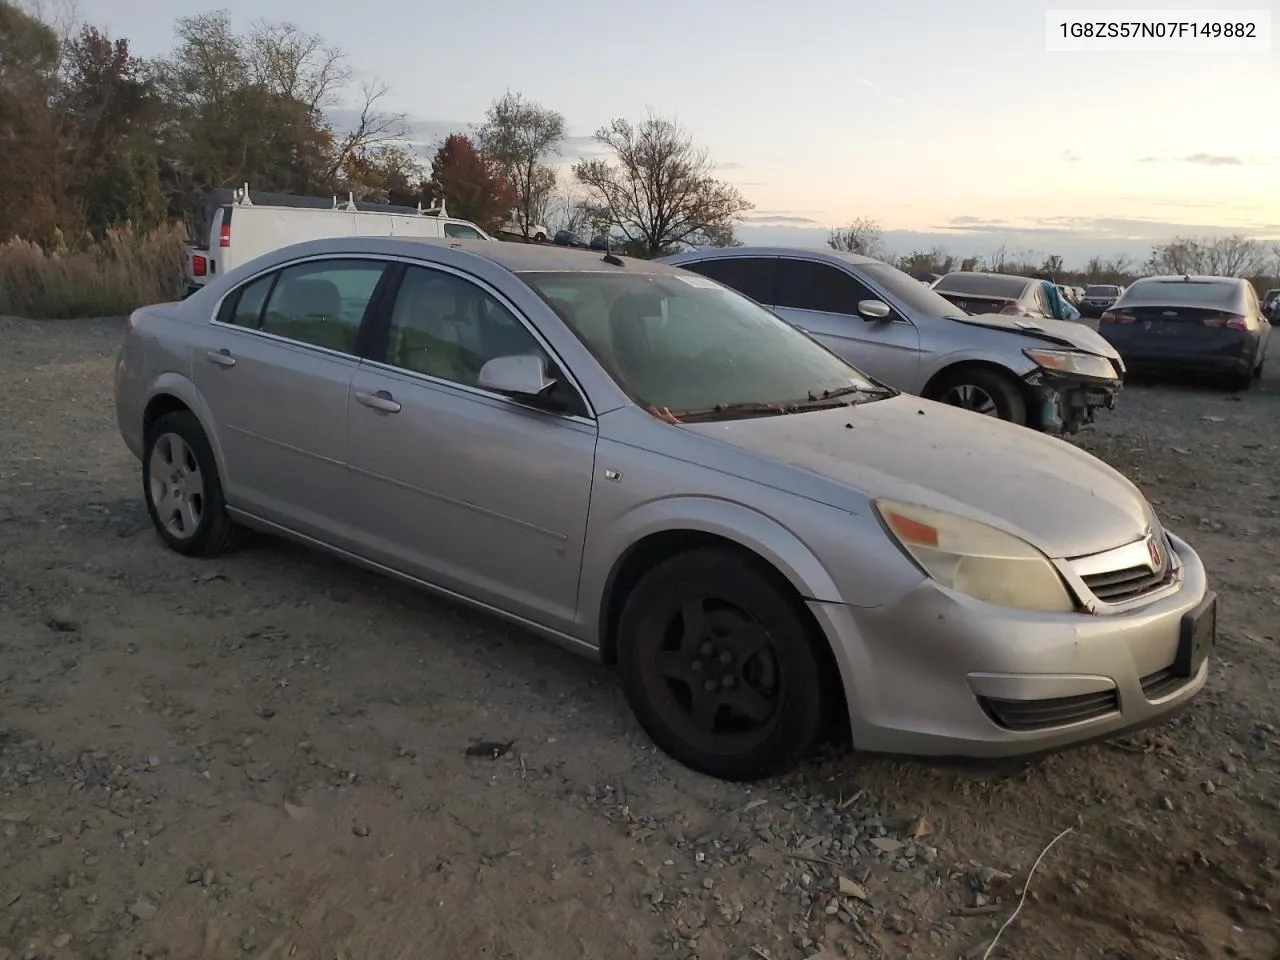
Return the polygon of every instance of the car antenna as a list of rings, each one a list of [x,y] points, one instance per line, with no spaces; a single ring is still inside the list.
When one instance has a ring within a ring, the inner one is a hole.
[[[606,251],[602,259],[605,262],[617,266],[625,266],[625,262],[611,252],[611,236],[606,234],[605,241]]]

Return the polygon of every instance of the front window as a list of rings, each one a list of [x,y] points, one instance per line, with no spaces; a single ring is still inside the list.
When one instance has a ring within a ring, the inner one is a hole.
[[[1091,285],[1086,288],[1085,293],[1085,297],[1095,298],[1114,297],[1119,295],[1119,287],[1110,285]]]
[[[955,305],[918,280],[888,264],[876,262],[859,264],[856,269],[868,279],[910,310],[924,316],[957,316]]]
[[[586,345],[615,380],[643,407],[674,414],[735,415],[734,407],[748,413],[785,412],[821,405],[834,396],[852,400],[891,393],[770,312],[737,293],[697,275],[554,272],[520,274]]]

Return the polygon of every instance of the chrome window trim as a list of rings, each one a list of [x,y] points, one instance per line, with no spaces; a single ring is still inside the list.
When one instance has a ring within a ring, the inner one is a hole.
[[[316,254],[268,267],[246,278],[219,297],[212,309],[210,323],[215,326],[255,335],[280,343],[394,371],[401,374],[457,388],[506,403],[515,403],[525,408],[565,419],[594,425],[598,417],[589,396],[569,367],[535,327],[509,299],[485,280],[458,268],[432,261],[421,260],[394,254],[353,253],[349,254]],[[316,345],[260,330],[223,322],[218,319],[225,300],[262,277],[302,264],[327,260],[347,261],[368,260],[388,265],[396,263],[444,272],[475,285],[506,308],[553,360],[583,401],[589,416],[560,414],[523,404],[503,394],[406,369],[395,365]],[[517,280],[519,275],[510,271]]]

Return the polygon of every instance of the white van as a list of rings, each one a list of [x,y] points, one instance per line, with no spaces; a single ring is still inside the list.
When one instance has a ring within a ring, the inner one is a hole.
[[[341,205],[334,199],[263,193],[250,198],[247,185],[239,190],[212,190],[198,239],[188,245],[186,270],[187,296],[199,289],[209,280],[261,255],[289,245],[313,239],[344,236],[401,236],[405,237],[474,239],[497,241],[474,223],[447,217],[444,204],[428,209],[381,204],[357,204],[351,199]]]

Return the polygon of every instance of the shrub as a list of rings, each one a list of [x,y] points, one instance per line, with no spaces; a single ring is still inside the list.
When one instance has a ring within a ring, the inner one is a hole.
[[[71,246],[60,236],[52,249],[48,250],[18,237],[0,245],[0,314],[36,318],[69,318],[125,315],[142,305],[176,299],[181,295],[184,279],[186,233],[181,224],[169,224],[145,233],[126,226],[111,230],[100,241],[87,237]]]

